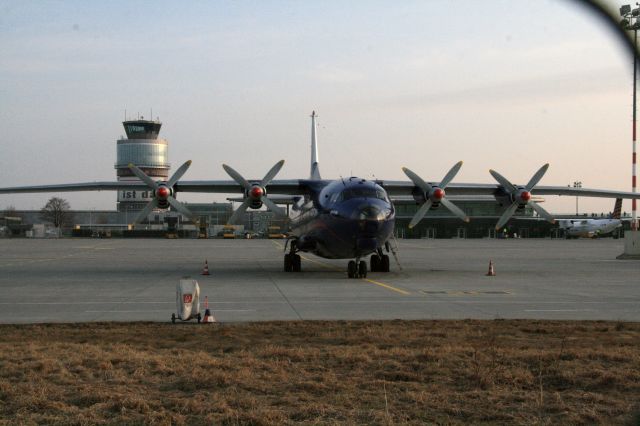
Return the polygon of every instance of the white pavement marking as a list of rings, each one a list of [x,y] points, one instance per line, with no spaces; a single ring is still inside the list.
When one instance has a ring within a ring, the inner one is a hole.
[[[156,312],[166,312],[166,310],[87,310],[83,313],[135,313]],[[214,313],[225,312],[255,312],[255,310],[249,309],[231,309],[219,310],[211,309]]]
[[[596,311],[593,309],[531,309],[527,310],[524,310],[524,312],[581,312]]]
[[[468,300],[459,300],[455,303],[470,304],[477,304],[481,305],[492,304],[525,305],[600,305],[604,304],[625,305],[638,305],[638,301],[632,301],[628,300],[622,301],[568,301],[558,302],[536,301]],[[330,299],[324,300],[320,299],[316,300],[304,300],[292,299],[297,304],[362,304],[375,303],[398,304],[439,304],[444,303],[442,299],[436,300],[415,299],[407,300],[371,299],[337,300]],[[97,305],[95,304],[110,305],[145,304],[164,304],[175,305],[175,301],[169,302],[120,302],[91,301],[87,302],[0,302],[0,306],[5,306],[18,305],[22,306],[35,305]],[[209,302],[210,306],[214,305],[245,304],[287,304],[287,302],[282,300],[264,301],[266,300],[240,300],[238,301],[227,301]]]
[[[0,302],[0,305],[79,305],[108,304],[117,304],[115,305],[124,304],[175,304],[175,302],[165,302],[167,301],[158,302],[132,301],[87,301],[83,302]]]

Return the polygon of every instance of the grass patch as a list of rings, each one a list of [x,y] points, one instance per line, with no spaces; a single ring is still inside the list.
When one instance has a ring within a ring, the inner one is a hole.
[[[127,424],[274,424],[305,422],[310,423],[475,423],[575,424],[580,423],[632,424],[640,418],[640,323],[517,320],[465,321],[285,322],[213,325],[141,323],[46,324],[40,325],[0,325],[0,423]]]

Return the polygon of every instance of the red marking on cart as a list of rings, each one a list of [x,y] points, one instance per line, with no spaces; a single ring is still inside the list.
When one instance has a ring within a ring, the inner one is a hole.
[[[193,298],[192,294],[184,294],[183,297],[183,303],[192,303]]]

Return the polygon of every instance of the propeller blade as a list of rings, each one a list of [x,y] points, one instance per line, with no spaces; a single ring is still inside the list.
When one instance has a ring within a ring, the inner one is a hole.
[[[500,218],[497,224],[496,225],[495,229],[498,230],[507,223],[518,207],[518,203],[514,201],[507,209]]]
[[[285,161],[281,160],[275,164],[264,177],[259,185],[263,188],[267,186],[280,170],[282,167]]]
[[[128,166],[133,173],[142,181],[148,185],[152,189],[156,190],[158,186],[156,182],[151,178],[148,176],[140,169],[132,163],[131,162]]]
[[[532,188],[539,182],[546,172],[549,166],[549,162],[548,164],[543,165],[534,175],[530,180],[526,186],[527,191],[531,191]]]
[[[249,206],[251,202],[251,198],[247,198],[236,210],[228,220],[228,224],[236,224],[237,220],[242,216]]]
[[[402,168],[402,169],[404,173],[408,176],[411,181],[425,193],[429,193],[431,191],[432,187],[431,185],[426,182],[419,176],[409,169],[405,167]]]
[[[445,176],[442,180],[439,186],[440,188],[445,189],[445,188],[451,181],[456,175],[459,171],[463,164],[463,161],[460,161],[454,165]]]
[[[543,217],[552,224],[555,223],[555,220],[551,214],[549,213],[537,203],[532,201],[527,202],[539,215]]]
[[[453,203],[445,198],[442,198],[440,201],[444,206],[461,219],[465,222],[469,222],[470,220],[468,216],[458,207]]]
[[[192,162],[193,161],[189,160],[183,164],[171,177],[167,183],[167,186],[172,187],[184,174],[188,169]]]
[[[278,206],[271,200],[268,197],[264,196],[260,199],[268,208],[268,209],[272,211],[276,214],[282,217],[286,217],[286,212],[282,208]]]
[[[224,169],[230,177],[240,185],[248,192],[251,188],[251,184],[239,174],[239,173],[229,166],[225,164],[222,165]]]
[[[193,219],[193,215],[189,209],[181,203],[171,196],[170,195],[167,199],[167,200],[172,207],[177,211],[191,219]]]
[[[432,202],[429,198],[420,208],[416,213],[412,219],[408,227],[411,229],[412,228],[422,220],[422,219],[430,208],[432,204]]]
[[[153,198],[145,207],[135,218],[133,222],[133,224],[139,223],[146,219],[151,212],[151,211],[157,207],[157,199]]]
[[[512,184],[505,178],[500,174],[494,170],[490,169],[489,171],[490,173],[499,184],[503,186],[506,190],[512,193],[517,191],[517,188]]]

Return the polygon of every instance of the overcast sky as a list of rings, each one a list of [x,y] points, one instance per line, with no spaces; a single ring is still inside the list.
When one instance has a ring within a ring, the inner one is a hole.
[[[566,185],[579,179],[585,187],[631,190],[631,106],[632,62],[606,27],[567,0],[355,1],[228,1],[204,2],[134,1],[20,1],[0,1],[0,186],[115,180],[116,141],[123,133],[123,114],[149,116],[150,109],[163,123],[161,136],[169,140],[170,161],[175,168],[190,158],[194,161],[184,180],[227,179],[221,163],[228,163],[249,178],[260,178],[279,159],[287,160],[278,178],[307,178],[309,171],[309,115],[313,109],[319,113],[320,168],[324,178],[352,175],[385,179],[406,179],[400,168],[405,165],[429,180],[439,180],[456,161],[466,161],[455,182],[494,182],[487,171],[492,167],[514,182],[524,184],[544,162],[552,164],[541,185]],[[76,208],[115,209],[115,192],[61,194]],[[40,208],[52,194],[0,195],[0,207]],[[548,197],[545,206],[551,212],[573,212],[575,197]],[[579,208],[597,212],[612,210],[613,200],[582,199]],[[213,200],[210,195],[181,194],[180,200],[197,202]]]

